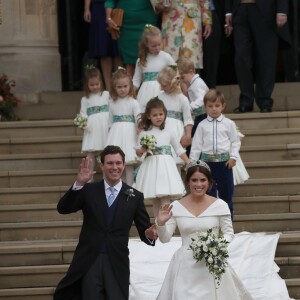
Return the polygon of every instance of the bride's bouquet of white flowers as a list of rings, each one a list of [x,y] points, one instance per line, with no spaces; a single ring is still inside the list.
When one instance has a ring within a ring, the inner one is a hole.
[[[213,231],[213,227],[205,232],[197,232],[196,237],[192,238],[192,241],[188,249],[193,250],[193,258],[198,262],[204,259],[208,268],[210,273],[213,275],[217,285],[217,289],[219,287],[222,274],[225,273],[228,263],[227,261],[229,256],[228,253],[228,246],[229,242],[224,238],[224,234],[219,227],[217,232]]]
[[[77,115],[73,121],[75,125],[82,129],[86,129],[87,127],[88,118],[80,114],[77,114]]]

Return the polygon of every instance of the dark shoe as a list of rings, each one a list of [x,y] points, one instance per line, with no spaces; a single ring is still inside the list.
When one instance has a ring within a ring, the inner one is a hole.
[[[265,113],[272,112],[272,108],[263,108],[260,110],[261,113]]]
[[[232,111],[235,113],[241,113],[252,112],[253,110],[253,108],[249,107],[240,106],[236,108]]]

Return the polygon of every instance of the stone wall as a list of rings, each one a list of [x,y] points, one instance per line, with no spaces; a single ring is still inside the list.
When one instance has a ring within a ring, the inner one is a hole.
[[[0,0],[2,15],[2,24],[0,24],[0,74],[5,73],[10,79],[14,79],[17,84],[13,91],[26,102],[38,102],[37,94],[41,91],[61,91],[61,81],[60,58],[58,50],[57,19],[56,4],[56,0]]]

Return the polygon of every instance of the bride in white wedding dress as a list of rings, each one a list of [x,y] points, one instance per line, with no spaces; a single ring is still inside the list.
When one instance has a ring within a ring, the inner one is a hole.
[[[278,268],[274,262],[274,256],[279,234],[242,233],[234,236],[229,208],[223,200],[212,197],[206,194],[212,183],[209,167],[203,161],[198,161],[189,165],[186,177],[186,181],[189,191],[187,195],[178,201],[174,201],[171,205],[165,205],[160,208],[156,221],[158,238],[163,244],[171,241],[170,246],[159,243],[150,252],[146,253],[132,242],[129,246],[130,250],[135,252],[131,258],[131,279],[130,300],[237,300],[285,300],[290,299],[284,282],[277,274]],[[230,242],[229,247],[229,262],[226,271],[221,278],[220,286],[218,288],[213,276],[209,271],[204,261],[197,262],[193,257],[193,252],[188,249],[193,237],[200,231],[206,232],[208,229],[220,227],[224,234],[225,239]],[[177,226],[179,230],[181,238],[181,245],[178,238],[171,238]],[[148,257],[142,269],[143,275],[137,274],[141,268],[142,255]],[[168,258],[173,254],[170,264]],[[164,271],[169,262],[168,270]]]

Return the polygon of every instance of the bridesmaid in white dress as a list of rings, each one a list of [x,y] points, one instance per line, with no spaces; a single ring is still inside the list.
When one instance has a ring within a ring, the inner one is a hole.
[[[160,208],[156,221],[157,227],[157,233],[161,242],[169,242],[176,228],[178,226],[182,240],[182,246],[175,252],[171,261],[158,297],[159,300],[173,300],[178,299],[201,300],[251,300],[253,299],[236,274],[229,264],[226,271],[221,278],[220,286],[217,288],[215,280],[213,276],[208,270],[204,261],[196,262],[193,256],[192,251],[188,249],[191,242],[191,238],[196,236],[196,232],[206,231],[211,228],[217,231],[219,226],[224,234],[225,239],[230,242],[234,236],[230,213],[228,206],[223,200],[212,197],[206,194],[207,190],[212,186],[212,179],[208,165],[200,160],[189,165],[187,170],[186,181],[189,193],[179,201],[174,201],[172,205],[165,205]]]
[[[95,155],[99,154],[101,150],[104,149],[108,133],[108,120],[109,110],[108,106],[109,102],[109,93],[103,90],[103,87],[101,81],[101,75],[99,69],[93,66],[88,66],[85,72],[84,87],[85,92],[85,96],[81,100],[80,116],[81,115],[87,118],[87,125],[84,130],[82,142],[82,152],[92,159],[92,164],[94,169],[95,161]]]
[[[138,102],[133,98],[135,93],[134,92],[133,84],[130,76],[125,69],[120,68],[112,75],[112,85],[110,93],[111,100],[109,106],[109,118],[108,123],[110,127],[106,143],[106,145],[115,145],[120,147],[124,151],[126,164],[125,171],[125,176],[124,180],[128,185],[132,185],[133,181],[133,165],[137,163],[135,151],[135,147],[137,142],[136,126],[138,117],[140,113],[140,108]]]
[[[161,204],[166,203],[170,203],[172,200],[182,196],[184,192],[184,187],[181,176],[177,170],[175,162],[172,156],[171,147],[173,147],[177,155],[181,157],[186,165],[189,161],[189,160],[184,150],[173,134],[165,128],[166,113],[167,113],[166,109],[162,101],[157,98],[153,98],[147,103],[146,110],[141,116],[141,120],[139,124],[144,130],[139,135],[138,141],[140,145],[142,137],[150,136],[154,136],[157,143],[155,149],[152,150],[151,155],[146,156],[139,168],[134,187],[143,193],[145,199],[152,199],[153,205],[153,211],[155,218]],[[136,151],[138,156],[149,153],[148,149],[139,145],[138,149]]]
[[[139,44],[139,57],[136,63],[135,72],[133,78],[133,83],[136,89],[139,89],[137,99],[140,105],[142,111],[144,113],[147,102],[152,98],[158,95],[160,91],[160,86],[157,80],[158,73],[166,66],[175,64],[175,62],[171,55],[161,50],[162,42],[161,31],[157,27],[147,24],[145,28]]]
[[[163,69],[159,72],[158,78],[158,82],[160,83],[162,91],[159,93],[158,97],[163,101],[167,111],[166,128],[171,132],[173,132],[177,139],[181,144],[183,148],[185,148],[191,145],[192,139],[191,133],[194,122],[191,113],[189,101],[187,97],[183,95],[181,91],[180,84],[180,78],[177,66],[168,66]],[[177,164],[182,164],[183,162],[180,158],[175,155],[173,149],[173,155]]]

